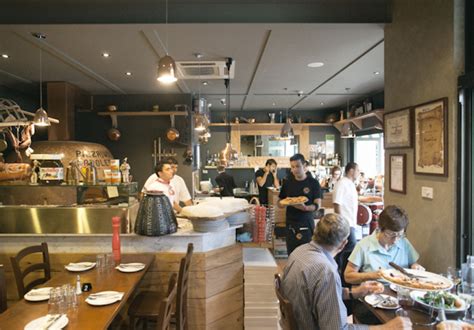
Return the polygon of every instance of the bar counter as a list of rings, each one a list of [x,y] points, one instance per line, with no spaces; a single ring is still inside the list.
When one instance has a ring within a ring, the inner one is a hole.
[[[189,285],[188,307],[189,329],[243,329],[243,262],[241,245],[235,244],[235,226],[219,232],[202,233],[194,232],[188,225],[174,234],[157,237],[149,237],[132,234],[121,234],[121,252],[125,254],[152,254],[156,257],[136,293],[142,290],[154,290],[165,293],[170,274],[178,272],[180,259],[184,256],[188,242],[194,244],[194,252],[191,265]],[[14,304],[18,297],[9,258],[25,247],[44,242],[48,243],[53,277],[64,270],[64,265],[70,262],[75,262],[88,256],[94,258],[97,253],[106,253],[111,251],[111,234],[0,234],[0,264],[5,265],[8,288],[9,305]],[[126,319],[127,306],[119,313]]]

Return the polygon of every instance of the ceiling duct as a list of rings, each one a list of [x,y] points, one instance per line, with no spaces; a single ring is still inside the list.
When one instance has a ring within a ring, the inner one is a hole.
[[[234,79],[235,63],[231,66],[230,71],[230,77],[227,69],[225,61],[176,61],[177,68],[179,79],[228,79],[226,78]]]

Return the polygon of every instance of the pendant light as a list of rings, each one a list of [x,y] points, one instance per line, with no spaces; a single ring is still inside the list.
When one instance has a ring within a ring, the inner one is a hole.
[[[280,138],[283,139],[290,139],[294,138],[294,133],[293,128],[291,124],[291,120],[288,115],[288,107],[286,110],[286,121],[282,128],[281,132],[280,133]]]
[[[230,70],[233,60],[232,58],[227,58],[226,62],[228,77],[224,80],[226,88],[226,121],[227,125],[226,140],[226,144],[223,150],[221,150],[219,154],[220,163],[226,166],[233,161],[237,160],[238,156],[237,152],[232,146],[230,142],[231,129],[230,116]]]
[[[162,83],[169,84],[177,81],[176,74],[176,65],[174,60],[168,53],[168,0],[165,1],[166,5],[165,11],[166,19],[165,17],[166,49],[166,56],[160,58],[158,65],[158,76],[157,80]]]
[[[35,113],[33,121],[34,125],[39,126],[51,126],[48,116],[47,112],[43,109],[42,86],[42,49],[40,44],[39,54],[39,58],[40,78],[40,107]],[[40,42],[47,37],[44,34],[40,33],[34,33],[33,36],[39,39]]]

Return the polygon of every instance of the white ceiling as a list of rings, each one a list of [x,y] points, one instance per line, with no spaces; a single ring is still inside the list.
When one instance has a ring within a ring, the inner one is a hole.
[[[347,99],[359,99],[383,90],[384,31],[382,24],[168,24],[168,51],[176,61],[195,60],[193,53],[199,52],[204,54],[203,60],[222,60],[231,56],[235,61],[235,77],[231,82],[231,109],[236,110],[261,110],[278,109],[313,110],[333,108],[345,104]],[[214,110],[225,109],[219,101],[225,94],[224,80],[209,80],[209,86],[203,86],[199,80],[182,80],[171,86],[160,85],[156,80],[156,65],[160,57],[166,53],[166,26],[162,24],[129,24],[97,25],[86,24],[82,25],[0,25],[0,53],[8,53],[9,59],[0,58],[0,85],[26,90],[36,89],[39,79],[39,47],[43,48],[43,81],[68,81],[93,94],[123,94],[200,93],[212,103]],[[40,42],[32,36],[31,32],[41,32],[47,35],[46,40]],[[318,61],[326,63],[322,68],[308,68],[307,63]],[[100,55],[106,50],[112,56],[106,59]],[[296,91],[304,91],[304,96],[298,97]],[[129,77],[124,74],[129,70],[134,74]]]

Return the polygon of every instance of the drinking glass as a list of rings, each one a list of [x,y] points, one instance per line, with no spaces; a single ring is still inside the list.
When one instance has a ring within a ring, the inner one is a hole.
[[[459,297],[465,301],[467,305],[464,316],[462,319],[464,321],[473,324],[474,322],[474,311],[473,307],[474,297],[470,293],[470,289],[469,289],[464,290],[469,292],[467,293],[461,293],[460,292]]]
[[[51,289],[50,295],[50,298],[48,302],[48,314],[60,314],[64,313],[64,309],[65,309],[63,296],[61,287]]]
[[[397,295],[397,299],[399,304],[402,308],[403,309],[410,309],[414,304],[414,302],[410,295],[410,290],[399,286],[398,288]]]
[[[106,263],[106,268],[109,270],[113,269],[115,266],[114,256],[113,253],[107,253],[105,257]]]
[[[76,310],[78,307],[78,299],[75,288],[71,285],[69,285],[67,296],[68,310]]]
[[[96,267],[99,273],[103,272],[105,270],[106,266],[106,262],[105,255],[103,254],[98,254],[96,257]]]
[[[462,280],[462,270],[454,267],[448,267],[447,270],[447,278],[453,281],[454,285],[451,291],[451,293],[458,294],[460,290],[460,284]]]

